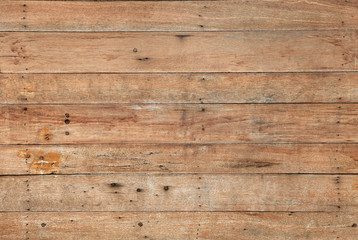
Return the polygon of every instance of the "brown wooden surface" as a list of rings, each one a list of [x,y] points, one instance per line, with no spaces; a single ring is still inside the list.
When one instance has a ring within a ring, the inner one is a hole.
[[[0,193],[2,197],[2,205],[0,211],[154,211],[351,211],[356,212],[358,201],[358,175],[315,175],[267,174],[190,174],[132,174],[72,175],[1,176]]]
[[[224,212],[190,212],[140,213],[126,212],[82,213],[45,213],[0,213],[0,228],[3,232],[2,239],[45,239],[49,236],[53,239],[160,239],[224,239],[237,240],[238,238],[251,240],[262,239],[270,240],[275,239],[283,240],[310,239],[354,239],[357,234],[357,222],[358,217],[356,213],[270,213],[255,212],[251,213]]]
[[[357,144],[185,144],[90,144],[88,145],[40,145],[0,146],[0,175],[41,174],[64,174],[119,173],[358,173]]]
[[[249,239],[357,239],[358,176],[357,136],[358,86],[358,1],[315,0],[303,1],[288,0],[176,1],[0,1],[0,239]]]
[[[358,23],[356,1],[317,0],[313,1],[300,1],[292,0],[280,1],[254,0],[248,1],[239,0],[235,1],[189,1],[185,2],[177,1],[148,1],[142,2],[120,1],[109,2],[77,1],[56,2],[52,1],[4,1],[0,2],[0,9],[4,9],[7,14],[0,14],[0,31],[126,31],[211,31],[260,30],[332,29],[357,29]]]
[[[358,72],[350,73],[251,73],[207,74],[203,73],[195,74],[0,74],[0,81],[0,102],[4,104],[19,104],[29,103],[33,104],[58,103],[68,104],[81,103],[85,104],[104,103],[313,103],[322,102],[326,103],[345,102],[358,102]]]
[[[191,32],[175,33],[159,32],[113,33],[62,33],[6,32],[0,33],[0,72],[5,73],[76,73],[101,72],[105,73],[114,72],[133,72],[138,73],[151,72],[258,72],[325,71],[357,71],[358,30],[347,30],[345,31],[305,31],[251,32]]]
[[[304,142],[315,143],[349,143],[358,142],[356,131],[358,104],[272,104],[268,105],[256,104],[162,104],[123,104],[121,105],[38,105],[34,106],[22,105],[2,105],[0,111],[3,120],[0,124],[0,131],[3,136],[0,140],[0,144],[54,144],[69,143],[73,144],[86,143],[237,143],[242,142],[259,143],[263,142],[268,143]]]

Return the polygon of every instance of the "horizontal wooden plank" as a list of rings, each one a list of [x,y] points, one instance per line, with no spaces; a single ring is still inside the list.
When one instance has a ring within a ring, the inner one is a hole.
[[[246,174],[242,175],[232,174],[170,174],[162,175],[145,174],[111,175],[61,175],[7,176],[0,177],[0,193],[2,197],[2,203],[0,211],[357,211],[358,197],[358,175],[290,175]]]
[[[358,173],[358,149],[356,144],[215,144],[211,145],[193,144],[146,144],[142,145],[112,144],[108,145],[102,144],[100,145],[82,145],[74,146],[68,145],[0,146],[0,175],[37,174],[80,174],[103,173]]]
[[[0,103],[6,104],[37,103],[57,103],[86,103],[207,103],[306,103],[329,102],[358,102],[358,72],[346,73],[266,73],[212,74],[0,74]]]
[[[358,137],[356,129],[357,122],[358,104],[260,104],[137,104],[107,105],[2,105],[0,109],[0,144],[18,144],[105,143],[240,143],[246,142],[255,143],[290,143],[294,142],[327,143],[348,143],[358,142]]]
[[[277,0],[271,1],[255,0],[251,1],[237,0],[235,1],[190,1],[186,2],[178,1],[166,1],[162,2],[152,1],[137,2],[125,1],[98,2],[74,1],[0,1],[0,9],[4,10],[0,17],[0,31],[223,31],[254,30],[281,30],[304,29],[343,29],[358,28],[358,13],[356,1],[339,1],[331,0],[299,1],[291,0],[282,2]]]
[[[228,239],[237,240],[238,238],[251,240],[262,239],[294,240],[301,239],[350,239],[357,234],[357,228],[358,218],[357,214],[349,213],[345,214],[339,213],[264,213],[257,212],[251,213],[216,212],[212,213],[203,212],[199,213],[187,213],[183,212],[171,213],[131,213],[127,212],[119,213],[108,212],[104,213],[87,213],[0,213],[0,226],[2,239],[78,239],[198,239]]]
[[[0,73],[82,73],[109,72],[116,73],[130,72],[134,73],[153,72],[281,72],[304,71],[357,71],[357,54],[358,48],[357,39],[358,31],[327,31],[319,32],[315,31],[243,32],[199,32],[168,33],[164,32],[118,33],[61,33],[7,32],[0,33]]]

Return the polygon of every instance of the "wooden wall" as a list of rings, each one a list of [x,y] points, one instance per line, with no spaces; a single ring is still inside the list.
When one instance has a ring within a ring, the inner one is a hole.
[[[358,0],[321,0],[149,1],[0,1],[0,239],[228,239],[232,240],[243,239],[358,239],[358,234],[358,22]]]

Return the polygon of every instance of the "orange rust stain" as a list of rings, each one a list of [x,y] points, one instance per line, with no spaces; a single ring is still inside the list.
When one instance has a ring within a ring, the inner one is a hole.
[[[53,136],[52,132],[47,128],[45,127],[44,126],[41,132],[41,139],[43,142],[47,142],[51,140],[52,140]]]
[[[36,88],[32,85],[27,85],[29,86],[25,86],[21,92],[22,94],[26,95],[34,93],[35,89]]]
[[[353,184],[352,189],[354,190],[358,190],[358,184]]]
[[[18,151],[18,156],[22,158],[26,158],[32,161],[28,164],[28,166],[31,171],[31,172],[43,174],[47,174],[52,173],[56,174],[60,172],[61,157],[60,153],[51,152],[37,151],[22,150]]]

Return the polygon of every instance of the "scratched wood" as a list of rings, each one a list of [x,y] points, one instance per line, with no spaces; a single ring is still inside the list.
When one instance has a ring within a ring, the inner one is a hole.
[[[0,193],[2,197],[2,205],[0,211],[343,211],[356,212],[358,201],[358,175],[332,175],[242,174],[121,174],[105,174],[103,175],[58,175],[12,176],[1,176],[0,181]]]
[[[340,102],[358,102],[358,72],[350,73],[272,73],[208,74],[4,74],[0,75],[0,103],[6,104],[33,103],[87,103],[214,103],[312,103],[323,102],[327,103]]]
[[[92,145],[52,145],[0,146],[0,175],[37,174],[81,174],[114,173],[358,173],[358,149],[356,144],[220,144],[141,144],[124,144]]]
[[[228,212],[224,213],[220,212],[209,213],[205,212],[147,213],[118,212],[74,213],[28,213],[0,213],[0,228],[3,234],[1,239],[120,239],[145,239],[226,239],[237,240],[238,238],[251,240],[262,239],[270,240],[275,239],[285,240],[310,239],[354,239],[358,232],[357,225],[358,216],[354,213],[276,213],[258,212],[250,213]]]
[[[268,72],[313,71],[352,71],[357,70],[357,54],[358,48],[357,39],[358,31],[354,30],[344,31],[284,31],[272,32],[268,31],[248,32],[184,32],[178,33],[156,32],[116,33],[50,33],[28,32],[6,32],[0,33],[0,73],[88,73],[101,72],[106,73],[131,72],[135,73],[154,72]]]
[[[358,136],[356,132],[358,104],[271,104],[267,105],[259,104],[120,104],[115,105],[107,104],[100,105],[2,105],[0,111],[1,120],[0,125],[0,144],[19,144],[104,143],[240,143],[246,142],[253,143],[284,143],[288,142],[333,143],[349,143],[358,142]]]
[[[329,29],[347,29],[358,28],[358,16],[356,1],[337,1],[333,0],[297,1],[293,0],[285,1],[266,1],[258,0],[250,1],[238,0],[234,1],[212,2],[208,1],[192,2],[170,1],[158,2],[154,1],[138,2],[125,1],[109,2],[103,2],[47,1],[43,2],[33,1],[0,1],[0,8],[5,10],[0,16],[0,31],[126,31],[211,31],[264,30]]]

